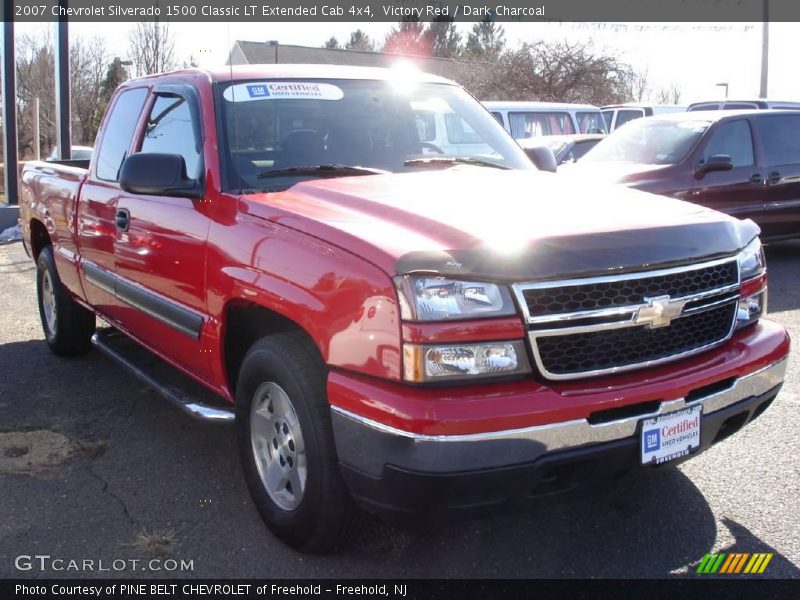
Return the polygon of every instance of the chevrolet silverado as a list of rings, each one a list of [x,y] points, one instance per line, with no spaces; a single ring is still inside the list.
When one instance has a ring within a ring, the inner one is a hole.
[[[328,551],[345,538],[361,507],[386,517],[403,519],[475,516],[634,471],[679,463],[739,430],[769,407],[783,382],[790,342],[783,328],[764,318],[768,276],[756,225],[706,208],[629,189],[566,181],[535,170],[515,141],[475,99],[453,82],[409,71],[325,66],[275,65],[214,72],[190,70],[127,81],[118,89],[105,116],[91,161],[30,162],[21,175],[21,210],[25,248],[37,264],[38,304],[46,342],[57,356],[77,355],[96,346],[198,418],[235,424],[242,468],[256,507],[270,530],[290,545],[306,551]],[[218,405],[167,385],[124,344],[131,339],[220,398]],[[440,147],[430,127],[442,122],[459,145]]]

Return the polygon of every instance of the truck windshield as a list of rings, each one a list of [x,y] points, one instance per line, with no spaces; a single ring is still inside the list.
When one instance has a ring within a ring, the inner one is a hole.
[[[581,159],[582,162],[600,162],[605,161],[660,165],[677,163],[687,156],[710,125],[709,121],[692,119],[682,120],[667,120],[637,119],[618,129],[600,142]]]
[[[243,190],[285,189],[301,180],[320,177],[366,175],[378,172],[407,172],[433,168],[482,168],[494,166],[516,169],[534,168],[521,149],[489,113],[463,89],[449,84],[372,80],[262,80],[231,83],[221,90],[219,98],[222,108],[229,188]]]

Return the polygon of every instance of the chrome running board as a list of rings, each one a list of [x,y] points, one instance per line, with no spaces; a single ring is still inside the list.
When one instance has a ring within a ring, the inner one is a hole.
[[[91,339],[94,346],[106,355],[122,366],[135,376],[150,386],[184,412],[201,421],[219,423],[233,423],[235,416],[232,409],[211,406],[200,402],[195,398],[175,387],[161,382],[156,375],[148,371],[144,365],[140,365],[127,357],[120,351],[113,347],[113,339],[127,337],[111,329],[97,331]]]

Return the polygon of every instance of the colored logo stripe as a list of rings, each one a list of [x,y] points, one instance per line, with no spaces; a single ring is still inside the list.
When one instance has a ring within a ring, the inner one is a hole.
[[[762,553],[760,554],[754,554],[744,571],[746,573],[755,573],[759,574],[764,572],[773,555],[772,553]]]
[[[756,553],[752,554],[748,553],[707,553],[697,567],[696,573],[701,574],[737,574],[741,573],[752,574],[760,574],[764,572],[767,566],[773,557],[773,553]]]

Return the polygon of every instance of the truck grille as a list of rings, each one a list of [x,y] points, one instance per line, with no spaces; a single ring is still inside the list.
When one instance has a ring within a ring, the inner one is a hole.
[[[538,352],[545,369],[551,374],[562,375],[605,370],[650,362],[686,353],[715,344],[728,336],[736,309],[735,302],[675,320],[670,326],[654,329],[647,327],[629,327],[617,329],[601,330],[578,334],[549,336],[538,339]]]
[[[541,374],[550,379],[575,379],[640,368],[685,357],[710,348],[728,339],[733,333],[737,310],[739,279],[738,262],[733,258],[691,266],[615,276],[515,285],[514,289],[529,326],[529,337],[536,364]]]
[[[729,261],[724,263],[703,267],[695,270],[674,272],[659,276],[649,276],[641,273],[635,278],[527,289],[522,291],[530,316],[541,316],[639,304],[643,303],[645,298],[667,295],[677,298],[738,284],[738,270],[736,261]]]

